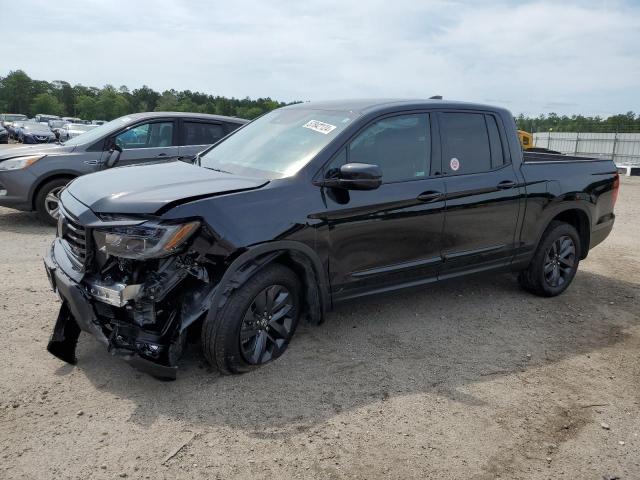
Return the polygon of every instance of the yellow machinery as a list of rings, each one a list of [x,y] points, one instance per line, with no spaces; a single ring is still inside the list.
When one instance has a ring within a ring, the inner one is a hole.
[[[526,150],[534,148],[533,135],[527,132],[522,130],[518,130],[518,134],[521,145],[524,151],[525,150]]]

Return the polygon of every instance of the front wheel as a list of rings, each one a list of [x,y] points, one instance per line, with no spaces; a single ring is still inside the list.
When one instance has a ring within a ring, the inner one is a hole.
[[[528,267],[519,274],[519,281],[523,288],[537,295],[549,297],[558,295],[565,291],[571,283],[577,271],[581,255],[581,247],[580,238],[575,228],[571,225],[563,222],[553,221],[547,228]]]
[[[59,196],[63,189],[71,181],[67,178],[59,178],[51,181],[42,186],[36,195],[35,204],[36,211],[40,219],[44,222],[51,225],[56,225],[59,213]]]
[[[210,313],[202,324],[202,347],[205,358],[223,374],[244,373],[276,359],[284,353],[296,329],[300,313],[301,295],[300,283],[296,274],[286,267],[275,263],[266,267],[258,272],[242,286],[233,292],[220,311]]]

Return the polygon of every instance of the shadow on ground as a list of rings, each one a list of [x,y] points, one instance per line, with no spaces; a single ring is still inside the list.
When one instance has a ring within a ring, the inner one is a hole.
[[[0,228],[3,232],[7,232],[25,235],[46,234],[55,233],[55,227],[47,225],[41,220],[40,220],[35,212],[25,212],[8,209],[2,209],[2,215],[0,215]]]
[[[637,285],[586,272],[580,272],[574,284],[564,295],[551,299],[538,298],[521,291],[511,274],[443,283],[422,290],[399,293],[342,305],[330,314],[326,323],[318,327],[301,326],[286,356],[270,365],[245,375],[224,377],[206,365],[197,345],[192,345],[182,362],[179,378],[174,382],[161,382],[136,371],[123,362],[108,355],[97,341],[83,334],[78,347],[79,368],[99,389],[132,401],[137,405],[129,421],[148,426],[159,417],[175,418],[194,425],[226,425],[260,437],[287,436],[305,430],[346,410],[355,409],[395,397],[417,393],[434,393],[468,405],[481,405],[482,401],[462,392],[465,385],[512,374],[606,347],[625,339],[624,328],[639,324]],[[68,367],[61,367],[59,374],[69,373]]]

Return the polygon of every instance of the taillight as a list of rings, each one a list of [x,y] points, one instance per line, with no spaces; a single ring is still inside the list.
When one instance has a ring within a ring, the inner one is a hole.
[[[616,173],[614,180],[613,187],[612,197],[613,199],[613,206],[615,206],[618,196],[620,184],[620,180],[619,173]]]

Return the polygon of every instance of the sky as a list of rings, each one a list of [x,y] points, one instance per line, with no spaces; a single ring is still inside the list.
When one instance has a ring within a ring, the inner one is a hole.
[[[536,115],[549,112],[606,116],[631,110],[640,113],[640,1],[501,1],[337,0],[279,1],[237,0],[222,2],[199,0],[66,0],[62,1],[0,0],[0,23],[3,51],[0,61],[0,76],[20,68],[36,80],[63,80],[90,86],[125,85],[132,89],[145,85],[160,91],[173,88],[234,97],[268,97],[283,101],[306,101],[349,98],[424,98],[438,94],[450,99],[502,105],[516,114]]]

